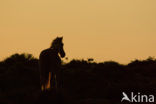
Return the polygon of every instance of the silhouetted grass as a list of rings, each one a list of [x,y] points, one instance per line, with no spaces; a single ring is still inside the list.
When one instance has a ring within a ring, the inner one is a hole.
[[[89,60],[73,60],[67,63],[62,66],[64,82],[64,88],[61,95],[63,96],[63,103],[69,104],[69,102],[73,104],[112,104],[117,103],[119,104],[121,99],[122,95],[121,95],[123,91],[128,93],[133,92],[140,92],[146,94],[152,94],[156,95],[156,66],[156,59],[150,57],[145,60],[135,60],[130,63],[126,65],[122,65],[116,62],[110,61],[101,63],[97,63]],[[50,103],[54,97],[54,94],[47,97],[44,94],[44,100],[40,91],[40,82],[38,66],[38,59],[34,58],[31,54],[15,54],[0,62],[0,104],[30,104],[41,103],[41,100],[44,102],[46,98],[46,103]],[[56,98],[59,99],[60,95]]]

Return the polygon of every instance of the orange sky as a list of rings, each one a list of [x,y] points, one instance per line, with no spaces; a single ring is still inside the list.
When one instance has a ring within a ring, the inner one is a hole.
[[[91,57],[95,59],[95,61],[104,61],[113,60],[122,63],[127,63],[135,59],[145,59],[149,56],[156,56],[156,46],[155,48],[156,40],[156,0],[0,0],[0,45],[1,49],[0,54],[0,61],[14,53],[31,53],[38,58],[40,51],[48,47],[53,39],[58,35],[60,36],[63,35],[64,37],[65,50],[68,58],[70,59],[77,58],[87,58]]]

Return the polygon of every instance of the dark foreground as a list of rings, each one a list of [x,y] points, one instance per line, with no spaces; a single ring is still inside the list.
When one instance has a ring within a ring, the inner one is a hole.
[[[96,63],[88,61],[80,60],[74,60],[62,66],[64,82],[63,84],[65,88],[61,89],[53,89],[47,92],[41,92],[40,87],[38,65],[38,60],[34,58],[30,55],[20,54],[15,54],[0,63],[0,104],[130,104],[126,101],[121,103],[122,92],[126,92],[129,96],[132,91],[137,95],[138,93],[142,94],[151,95],[151,94],[156,96],[156,60],[152,58],[147,59],[142,61],[136,60],[132,62],[127,65],[121,65],[117,63],[112,61],[101,63]],[[155,103],[150,103],[153,104]]]

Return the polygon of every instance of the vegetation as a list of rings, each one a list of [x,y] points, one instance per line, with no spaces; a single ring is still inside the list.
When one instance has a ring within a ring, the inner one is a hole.
[[[62,65],[64,82],[64,86],[65,98],[75,103],[72,104],[111,104],[120,103],[122,96],[122,92],[128,92],[126,93],[134,92],[138,93],[139,92],[145,94],[151,94],[156,95],[156,59],[150,57],[145,60],[137,60],[133,61],[127,65],[122,65],[116,62],[111,61],[109,62],[97,63],[90,59],[86,60],[73,60],[68,63]],[[41,92],[40,91],[40,82],[38,66],[38,59],[34,58],[31,54],[15,54],[0,62],[0,104],[36,104],[39,100]]]

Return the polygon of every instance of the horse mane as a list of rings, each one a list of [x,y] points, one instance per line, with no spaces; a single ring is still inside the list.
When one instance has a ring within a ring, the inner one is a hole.
[[[50,48],[56,48],[58,44],[60,44],[62,41],[63,37],[56,37],[52,42]]]

